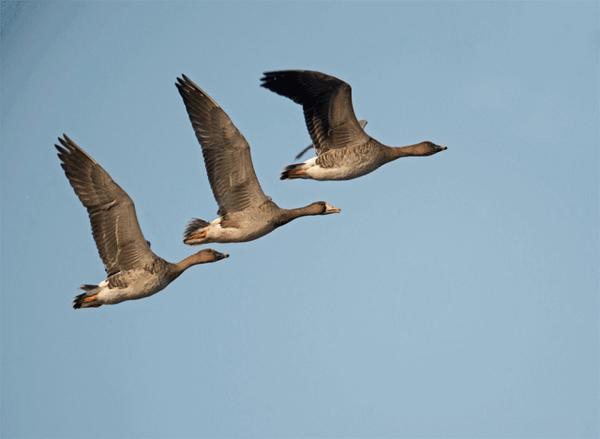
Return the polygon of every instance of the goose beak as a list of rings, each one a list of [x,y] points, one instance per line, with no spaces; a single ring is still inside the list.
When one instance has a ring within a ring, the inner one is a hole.
[[[326,203],[325,206],[326,207],[325,210],[324,214],[329,214],[340,213],[341,211],[342,210],[328,203]]]
[[[229,254],[225,253],[215,252],[216,259],[217,261],[220,260],[225,259],[229,257]]]
[[[441,145],[438,146],[439,150],[440,151],[444,151],[448,149],[447,146]]]

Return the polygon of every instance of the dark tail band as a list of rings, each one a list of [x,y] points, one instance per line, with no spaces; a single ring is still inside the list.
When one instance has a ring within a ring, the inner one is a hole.
[[[202,228],[206,227],[211,224],[210,223],[204,220],[197,218],[193,218],[187,225],[184,234],[184,240],[188,238],[190,234]]]

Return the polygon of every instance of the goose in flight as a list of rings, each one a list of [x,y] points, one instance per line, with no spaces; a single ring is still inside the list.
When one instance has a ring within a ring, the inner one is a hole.
[[[297,218],[310,215],[323,215],[339,213],[339,209],[322,200],[303,207],[292,209],[282,209],[264,193],[257,178],[252,162],[249,144],[224,111],[210,96],[186,76],[182,75],[176,82],[176,86],[182,98],[197,138],[201,146],[209,181],[215,198],[219,207],[218,218],[210,223],[200,219],[194,219],[189,223],[184,235],[184,243],[193,245],[216,242],[221,243],[250,241],[256,239]]]
[[[74,309],[94,307],[147,297],[160,291],[178,277],[188,268],[194,265],[218,261],[229,256],[211,249],[205,249],[190,256],[177,263],[170,263],[155,254],[150,248],[149,242],[145,240],[137,220],[134,203],[128,195],[92,157],[65,134],[55,146],[65,174],[79,199],[87,209],[92,229],[92,233],[107,274],[107,278],[97,285],[84,284],[80,288],[85,292],[75,297],[73,304]]]
[[[401,147],[388,147],[367,134],[357,119],[353,110],[350,85],[340,79],[316,71],[296,70],[265,72],[261,80],[261,86],[290,99],[303,106],[305,121],[316,151],[317,156],[304,162],[288,165],[281,174],[281,179],[348,180],[368,174],[384,164],[401,157],[433,155],[448,148],[428,141]]]

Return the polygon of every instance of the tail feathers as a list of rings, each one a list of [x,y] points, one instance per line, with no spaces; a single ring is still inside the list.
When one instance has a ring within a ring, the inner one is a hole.
[[[301,167],[304,166],[304,163],[295,163],[293,164],[288,165],[284,168],[284,172],[285,171],[296,169]]]
[[[86,284],[82,284],[80,287],[81,290],[87,292],[95,289],[98,288],[98,285]]]
[[[87,292],[77,295],[74,299],[73,304],[73,308],[76,309],[91,307],[98,307],[102,305],[102,303],[98,302],[97,297],[99,290],[97,286],[87,285],[82,285],[81,288],[86,287],[95,287]]]
[[[280,179],[282,180],[289,179],[302,178],[306,178],[306,167],[305,163],[295,163],[297,164],[292,164],[285,167],[281,174]]]
[[[186,227],[184,234],[184,242],[191,237],[189,236],[200,229],[201,229],[210,225],[210,223],[204,220],[197,218],[193,218],[188,224]]]

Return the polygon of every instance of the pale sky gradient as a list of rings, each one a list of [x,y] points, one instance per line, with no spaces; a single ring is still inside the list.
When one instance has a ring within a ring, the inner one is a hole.
[[[353,2],[209,2],[85,2],[2,3],[1,68],[1,373],[0,437],[5,438],[359,438],[596,438],[600,436],[599,337],[600,245],[599,112],[600,3],[592,2]],[[95,157],[135,201],[140,222],[156,253],[176,261],[196,250],[180,242],[185,223],[193,216],[213,220],[217,207],[209,188],[199,148],[173,81],[184,72],[218,101],[250,142],[256,170],[265,192],[285,208],[324,199],[342,208],[342,215],[300,219],[252,243],[212,246],[232,254],[226,261],[194,268],[152,299],[75,312],[70,305],[80,283],[100,282],[104,275],[85,212],[66,181],[52,145],[64,131]],[[279,172],[309,140],[299,106],[258,86],[262,71],[288,68],[316,69],[335,75],[352,84],[356,114],[370,122],[366,130],[384,143],[402,145],[427,140],[447,145],[449,150],[429,158],[402,159],[360,179],[347,182],[278,181]]]

